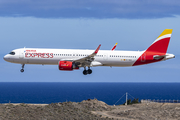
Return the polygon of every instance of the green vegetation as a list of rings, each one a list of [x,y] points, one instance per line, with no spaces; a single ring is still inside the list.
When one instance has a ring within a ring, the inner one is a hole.
[[[131,99],[128,99],[127,104],[128,105],[130,105],[140,103],[139,100],[139,98],[134,98],[131,102]],[[126,101],[125,103],[122,105],[125,105]]]

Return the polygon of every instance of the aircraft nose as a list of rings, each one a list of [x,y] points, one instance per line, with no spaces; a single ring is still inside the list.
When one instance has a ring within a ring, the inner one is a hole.
[[[2,58],[6,61],[8,61],[8,56],[6,55]]]

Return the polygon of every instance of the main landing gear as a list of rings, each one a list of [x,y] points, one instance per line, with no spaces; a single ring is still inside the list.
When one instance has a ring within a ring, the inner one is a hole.
[[[22,69],[20,71],[23,73],[24,72],[24,68],[25,64],[22,64]]]
[[[92,72],[92,71],[89,66],[87,71],[85,66],[84,69],[83,74],[85,75],[93,73]]]

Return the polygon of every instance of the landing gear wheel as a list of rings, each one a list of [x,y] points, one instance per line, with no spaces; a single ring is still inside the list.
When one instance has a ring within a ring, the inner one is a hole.
[[[84,75],[87,75],[88,73],[87,69],[86,71],[85,69],[83,72]]]
[[[90,69],[88,69],[88,74],[91,74],[92,72],[92,70]]]
[[[19,70],[22,72],[24,72],[24,69]]]
[[[25,64],[22,64],[22,69],[20,71],[23,73],[24,72],[24,68]]]

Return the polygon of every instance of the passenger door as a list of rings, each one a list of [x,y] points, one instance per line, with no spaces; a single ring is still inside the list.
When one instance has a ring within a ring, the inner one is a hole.
[[[24,50],[20,50],[19,53],[19,57],[20,59],[24,59]]]

